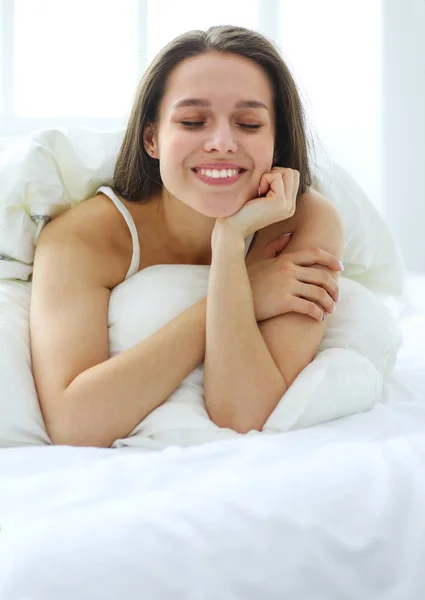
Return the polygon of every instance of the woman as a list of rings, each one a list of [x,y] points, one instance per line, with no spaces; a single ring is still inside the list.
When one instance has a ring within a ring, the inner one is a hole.
[[[338,298],[337,282],[343,248],[342,222],[329,200],[309,187],[311,183],[303,113],[294,81],[276,49],[260,34],[241,28],[225,26],[183,34],[166,46],[146,71],[139,87],[115,169],[113,188],[104,187],[93,197],[52,221],[41,233],[35,254],[30,321],[33,372],[47,429],[54,444],[108,446],[128,433],[173,392],[190,372],[204,360],[204,393],[207,412],[216,425],[242,432],[259,430],[300,371],[314,358],[326,326],[325,312],[331,313]],[[155,264],[211,264],[207,296],[140,343],[111,359],[108,354],[107,314],[110,291],[129,275]]]

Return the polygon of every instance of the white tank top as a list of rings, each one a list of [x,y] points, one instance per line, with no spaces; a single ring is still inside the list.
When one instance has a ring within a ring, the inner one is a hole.
[[[96,192],[96,194],[101,192],[109,197],[113,201],[117,208],[123,216],[129,228],[132,237],[133,247],[132,259],[127,273],[125,279],[127,279],[139,271],[140,255],[140,247],[137,229],[131,214],[123,203],[109,186],[100,186]],[[254,235],[253,233],[245,239],[245,257],[246,257],[250,248]]]

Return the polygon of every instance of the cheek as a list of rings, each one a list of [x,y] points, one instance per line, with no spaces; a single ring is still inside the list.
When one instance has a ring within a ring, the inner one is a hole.
[[[173,170],[174,176],[178,176],[176,169],[185,166],[186,159],[193,151],[194,144],[192,139],[178,132],[170,131],[169,133],[165,132],[159,141],[159,152],[161,163],[161,170],[163,167],[165,171]]]
[[[254,167],[256,174],[260,171],[262,173],[270,171],[273,162],[274,142],[274,138],[269,135],[265,136],[257,136],[257,138],[250,146],[250,153],[254,163]]]
[[[183,135],[170,131],[169,133],[165,132],[159,141],[160,173],[163,184],[169,193],[178,197],[183,193],[188,193],[183,190],[187,187],[188,171],[187,160],[193,153],[193,143]]]

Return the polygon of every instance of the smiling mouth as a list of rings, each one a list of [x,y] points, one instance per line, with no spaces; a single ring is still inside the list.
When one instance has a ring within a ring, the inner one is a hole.
[[[237,181],[246,170],[242,168],[237,168],[213,169],[197,168],[193,168],[192,170],[198,178],[207,183],[212,184],[229,184]]]

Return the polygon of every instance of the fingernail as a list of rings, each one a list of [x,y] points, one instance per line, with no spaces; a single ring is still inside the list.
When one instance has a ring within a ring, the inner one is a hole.
[[[288,232],[290,233],[286,233],[280,236],[279,235],[279,239],[280,239],[287,236],[292,236],[292,232]]]
[[[260,186],[259,184],[258,191],[258,196],[262,195],[261,194]]]
[[[323,312],[322,318],[322,322],[325,318],[325,314]]]
[[[344,271],[344,267],[341,261],[338,261],[340,269],[342,270],[340,271]]]

